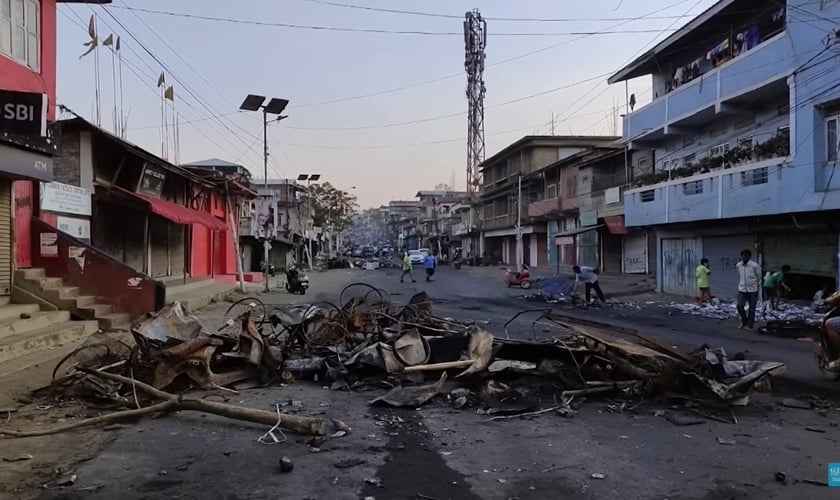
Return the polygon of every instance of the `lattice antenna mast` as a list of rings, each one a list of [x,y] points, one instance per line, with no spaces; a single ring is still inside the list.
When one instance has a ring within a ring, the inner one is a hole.
[[[467,169],[466,182],[467,191],[471,198],[480,186],[480,165],[485,158],[484,101],[486,89],[483,76],[485,65],[485,53],[487,29],[487,25],[478,10],[474,10],[465,14],[464,28],[465,46],[465,70],[467,74],[467,81],[466,94],[468,101]]]

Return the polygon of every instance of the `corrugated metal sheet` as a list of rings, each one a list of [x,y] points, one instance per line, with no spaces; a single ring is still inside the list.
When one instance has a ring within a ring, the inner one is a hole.
[[[708,258],[711,272],[710,279],[710,287],[712,295],[727,300],[736,300],[738,295],[739,276],[736,265],[740,259],[740,253],[745,249],[749,249],[755,254],[754,248],[756,239],[755,235],[732,235],[734,236],[711,237],[703,237],[703,257]]]
[[[810,233],[796,232],[794,233],[778,233],[763,236],[763,262],[765,270],[777,270],[786,264],[791,266],[791,273],[835,278],[837,268],[838,240],[838,233]]]
[[[184,276],[186,272],[187,266],[185,247],[185,242],[186,226],[177,224],[169,223],[169,248],[170,274],[174,276]]]
[[[95,216],[93,217],[92,240],[93,246],[109,256],[119,261],[124,261],[124,249],[123,232],[125,227],[132,223],[128,221],[123,221],[124,212],[128,212],[120,206],[97,200],[95,207]],[[143,229],[142,222],[140,226],[134,226],[134,230],[139,231],[142,237]]]
[[[580,265],[596,268],[600,266],[600,261],[598,249],[598,233],[594,229],[577,235],[577,241],[579,252],[579,261]]]
[[[143,272],[146,258],[146,249],[144,241],[146,218],[145,212],[126,208],[122,211],[123,217],[118,226],[123,228],[124,256],[123,262],[134,269]],[[113,225],[110,230],[115,230]]]
[[[647,252],[648,247],[647,236],[643,231],[632,231],[624,236],[623,249],[623,273],[628,274],[644,274],[648,273],[647,266],[648,257]]]
[[[0,179],[0,295],[9,295],[11,290],[12,262],[12,217],[11,213],[12,209],[12,181],[7,179]]]
[[[700,238],[670,238],[662,240],[661,255],[661,265],[662,285],[664,293],[690,297],[696,296],[696,287],[695,270],[701,258],[702,243]]]
[[[169,222],[161,217],[152,216],[150,228],[151,260],[151,277],[162,277],[169,276],[168,233]]]

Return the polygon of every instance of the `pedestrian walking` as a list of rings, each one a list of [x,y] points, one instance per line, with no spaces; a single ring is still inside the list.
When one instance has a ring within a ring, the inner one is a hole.
[[[434,275],[436,264],[436,257],[432,254],[427,254],[424,260],[424,264],[426,275],[426,281],[429,282],[431,281],[431,277]]]
[[[711,296],[709,282],[709,276],[711,272],[709,265],[709,260],[706,258],[702,258],[696,269],[696,280],[699,291],[699,295],[698,299],[700,304],[706,303],[711,301]]]
[[[407,276],[411,278],[412,283],[416,283],[412,270],[412,264],[408,252],[403,252],[402,265],[402,274],[400,280],[401,283],[404,283],[404,278]]]
[[[751,259],[752,254],[750,250],[746,249],[741,252],[741,258],[736,267],[739,274],[738,296],[737,309],[741,322],[740,329],[752,329],[754,326],[758,296],[759,287],[762,281],[761,268],[756,262]],[[749,305],[749,311],[744,310],[746,305]]]
[[[764,299],[769,301],[772,310],[778,310],[780,300],[783,292],[789,292],[790,288],[785,282],[786,274],[790,272],[791,269],[789,265],[783,265],[780,271],[767,274],[763,281]]]
[[[598,273],[594,268],[587,266],[574,266],[573,270],[575,274],[576,281],[575,286],[576,288],[578,282],[583,282],[585,285],[585,295],[586,303],[589,303],[591,299],[591,291],[594,290],[601,302],[606,302],[603,292],[598,281]]]

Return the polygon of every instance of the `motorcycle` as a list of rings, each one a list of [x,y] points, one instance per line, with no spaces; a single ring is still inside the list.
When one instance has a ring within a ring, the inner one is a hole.
[[[829,341],[827,327],[824,322],[839,315],[840,315],[840,291],[825,300],[825,304],[832,308],[825,316],[819,328],[819,341],[815,349],[814,356],[819,370],[828,377],[834,380],[840,379],[840,353],[832,345]]]
[[[460,251],[456,251],[452,264],[455,269],[460,269],[462,266],[463,261],[462,258],[461,253]]]
[[[505,279],[505,283],[509,288],[515,286],[524,289],[531,289],[532,283],[528,267],[524,265],[522,270],[518,272],[515,272],[510,269],[506,269]]]
[[[299,293],[303,296],[309,287],[309,279],[306,274],[302,273],[293,264],[286,272],[286,282],[285,286],[287,291],[290,293]]]
[[[262,263],[261,261],[261,269],[263,273],[267,272],[269,276],[274,277],[276,274],[276,270],[274,265],[273,264],[269,264],[267,270],[266,268],[266,264],[264,260]]]

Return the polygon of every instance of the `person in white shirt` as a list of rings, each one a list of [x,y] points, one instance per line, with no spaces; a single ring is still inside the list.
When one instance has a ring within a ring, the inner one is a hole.
[[[579,282],[583,282],[585,285],[585,295],[586,303],[589,304],[591,299],[591,291],[594,290],[602,303],[606,303],[604,294],[598,282],[598,273],[594,268],[587,266],[577,266],[578,265],[572,267],[576,277],[575,288]]]
[[[750,250],[746,249],[741,252],[741,261],[738,262],[736,267],[739,274],[738,297],[737,308],[741,321],[740,329],[752,329],[754,326],[759,289],[762,282],[762,278],[761,267],[754,261],[750,259],[752,255]],[[749,304],[749,311],[744,310],[747,304]]]

